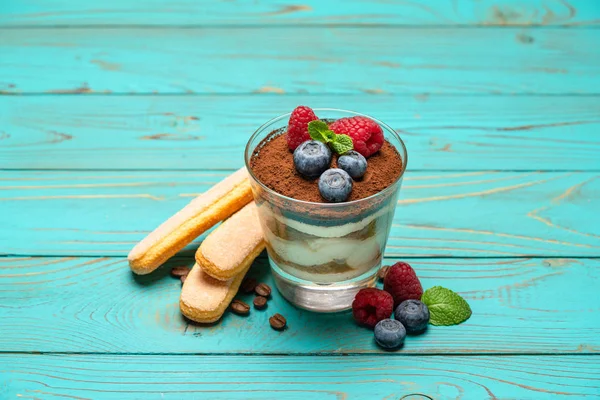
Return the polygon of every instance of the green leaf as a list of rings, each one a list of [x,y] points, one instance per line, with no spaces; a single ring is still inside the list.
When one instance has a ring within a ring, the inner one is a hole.
[[[327,138],[328,139],[328,143],[331,142],[335,141],[336,135],[333,131],[328,130],[324,132],[324,134]]]
[[[353,142],[351,138],[347,135],[339,134],[341,135],[335,135],[335,139],[331,144],[331,146],[335,152],[341,155],[353,149]]]
[[[353,143],[351,138],[347,135],[336,135],[333,131],[329,130],[327,123],[320,120],[310,121],[308,125],[308,132],[311,138],[329,145],[335,152],[341,155],[353,149]]]
[[[327,144],[334,140],[335,136],[335,133],[331,132],[328,127],[327,123],[323,121],[319,120],[315,120],[308,123],[308,132],[311,138],[314,140],[320,141]]]
[[[428,308],[430,312],[430,323],[433,325],[446,326],[459,324],[467,320],[472,314],[471,308],[468,304],[461,296],[449,289],[444,288],[440,286],[435,286],[425,291],[422,297],[422,301]]]

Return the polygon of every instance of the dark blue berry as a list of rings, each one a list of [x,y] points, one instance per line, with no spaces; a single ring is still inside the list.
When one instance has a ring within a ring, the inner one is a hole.
[[[297,171],[302,175],[308,178],[318,178],[323,172],[329,168],[332,157],[332,153],[328,146],[321,142],[312,140],[301,143],[296,149],[293,154],[294,164]]]
[[[386,349],[396,349],[402,345],[406,336],[406,329],[399,321],[391,319],[383,319],[374,328],[375,339],[378,345]]]
[[[330,202],[342,202],[346,201],[350,194],[352,189],[352,178],[343,170],[335,168],[326,170],[320,177],[318,185],[321,196],[326,200]]]
[[[355,151],[351,150],[346,153],[338,158],[337,164],[339,168],[347,172],[352,178],[356,179],[361,178],[365,174],[367,167],[367,161],[365,157],[359,153]]]
[[[409,333],[419,333],[423,331],[427,328],[430,317],[430,313],[427,306],[419,300],[405,300],[395,309],[395,318],[403,324]]]

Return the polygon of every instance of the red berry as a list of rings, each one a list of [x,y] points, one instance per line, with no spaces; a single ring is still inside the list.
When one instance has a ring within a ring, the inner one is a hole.
[[[423,294],[423,288],[414,270],[408,263],[399,262],[390,267],[384,279],[384,290],[391,294],[394,300],[394,307],[396,307],[405,300],[411,299],[420,301]]]
[[[368,288],[364,289],[361,289],[356,295],[352,305],[353,314],[354,318],[359,324],[374,328],[378,322],[389,317],[393,311],[393,298],[388,292],[375,288]]]
[[[384,140],[383,130],[376,122],[366,117],[359,116],[347,118],[341,118],[329,125],[329,129],[338,134],[345,134],[351,137],[354,145],[354,149],[365,157],[369,157],[378,151],[382,147]]]
[[[308,132],[308,123],[318,119],[312,109],[306,106],[298,106],[292,111],[289,121],[286,137],[289,149],[293,151],[302,143],[311,139]]]

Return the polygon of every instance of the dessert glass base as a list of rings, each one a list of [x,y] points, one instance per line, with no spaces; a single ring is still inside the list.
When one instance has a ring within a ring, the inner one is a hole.
[[[360,289],[375,285],[392,223],[407,158],[405,146],[395,131],[377,120],[384,132],[386,153],[381,150],[381,157],[390,157],[400,165],[396,170],[397,178],[390,180],[391,184],[379,188],[367,197],[340,203],[329,203],[301,200],[284,195],[265,185],[252,171],[252,157],[260,157],[261,151],[268,148],[271,141],[285,133],[289,113],[270,121],[258,129],[250,139],[246,148],[245,159],[274,278],[277,288],[286,299],[298,307],[316,312],[335,312],[350,309],[355,295]],[[328,109],[314,109],[320,118],[329,120],[360,115],[349,111]],[[367,184],[370,178],[374,183],[381,178],[368,170],[360,184]],[[292,157],[286,148],[275,157]],[[308,181],[296,177],[298,184],[311,185]],[[287,177],[297,174],[294,169]],[[276,171],[283,174],[281,179],[285,179],[285,172]]]
[[[375,286],[377,279],[377,274],[380,267],[380,262],[370,270],[363,274],[355,278],[340,282],[322,283],[318,283],[299,278],[288,273],[270,258],[269,261],[277,288],[282,295],[286,299],[297,307],[311,311],[327,313],[328,312],[337,312],[346,310],[350,308],[357,292],[363,288]]]

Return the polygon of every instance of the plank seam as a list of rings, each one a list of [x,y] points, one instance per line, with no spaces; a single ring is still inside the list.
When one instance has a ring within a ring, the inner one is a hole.
[[[0,98],[4,96],[9,97],[17,96],[22,97],[45,96],[74,96],[97,97],[118,97],[122,96],[141,97],[179,96],[186,97],[217,97],[250,96],[254,97],[258,96],[265,97],[315,97],[351,97],[355,96],[376,97],[413,97],[421,95],[426,95],[438,97],[449,97],[453,98],[458,97],[596,97],[600,96],[600,92],[588,93],[567,92],[553,93],[538,93],[534,92],[516,93],[492,93],[470,92],[465,91],[457,92],[443,92],[439,93],[433,92],[390,92],[379,94],[360,93],[352,92],[321,92],[299,93],[267,93],[245,92],[212,93],[206,92],[163,92],[159,93],[145,92],[138,92],[132,93],[126,92],[96,93],[60,93],[38,92],[16,92],[0,90]]]
[[[229,353],[222,353],[216,352],[212,353],[192,352],[181,353],[165,352],[150,352],[146,353],[134,352],[59,352],[50,351],[48,352],[40,351],[8,351],[0,350],[0,356],[5,355],[30,355],[35,356],[54,355],[59,356],[94,355],[127,356],[232,356],[242,356],[246,357],[261,356],[266,357],[283,356],[298,357],[302,356],[321,357],[344,357],[348,356],[369,357],[377,356],[396,357],[437,357],[441,356],[448,357],[469,357],[492,356],[496,357],[533,356],[537,357],[542,356],[568,356],[599,357],[600,353],[590,352],[556,352],[552,353],[532,352],[457,352],[455,353],[443,352],[419,353],[399,352],[392,353],[388,352],[373,352],[369,353],[349,352],[337,353],[315,352],[299,353],[301,352],[279,353],[267,353],[263,352],[251,353],[241,353],[237,352]]]
[[[583,21],[581,22],[551,25],[537,23],[529,24],[513,24],[509,25],[495,24],[408,24],[363,23],[359,24],[345,23],[305,23],[293,25],[294,29],[351,28],[359,29],[363,28],[368,29],[378,28],[383,29],[413,29],[417,30],[428,29],[491,29],[514,30],[530,29],[542,30],[563,29],[596,30],[600,29],[599,21]],[[234,23],[232,24],[214,24],[209,25],[191,24],[187,25],[167,24],[63,24],[35,25],[21,24],[0,26],[0,30],[39,29],[137,29],[141,30],[152,29],[174,29],[178,30],[199,29],[283,29],[291,28],[289,23],[255,24],[246,24]]]
[[[203,168],[162,168],[158,169],[144,168],[51,168],[6,168],[0,167],[0,172],[17,172],[21,171],[28,172],[97,172],[190,172],[221,172],[226,173],[239,170],[239,168],[224,169],[220,168],[215,169]],[[407,173],[434,173],[457,172],[471,172],[494,173],[528,173],[532,172],[551,173],[591,173],[600,172],[600,169],[501,169],[492,169],[488,170],[474,169],[408,169]]]
[[[519,259],[566,259],[588,259],[593,260],[600,259],[600,255],[586,256],[562,254],[564,255],[527,255],[505,256],[445,256],[441,255],[427,256],[398,256],[384,255],[383,260],[404,259],[471,259],[475,260],[494,259],[512,260]],[[48,254],[12,253],[1,253],[0,258],[17,258],[21,257],[40,258],[63,258],[67,257],[84,258],[109,258],[113,259],[120,258],[126,259],[128,255],[93,255],[63,254]],[[189,255],[181,255],[172,257],[169,260],[193,261],[195,250],[190,250]],[[268,257],[260,255],[257,260],[266,259]]]

